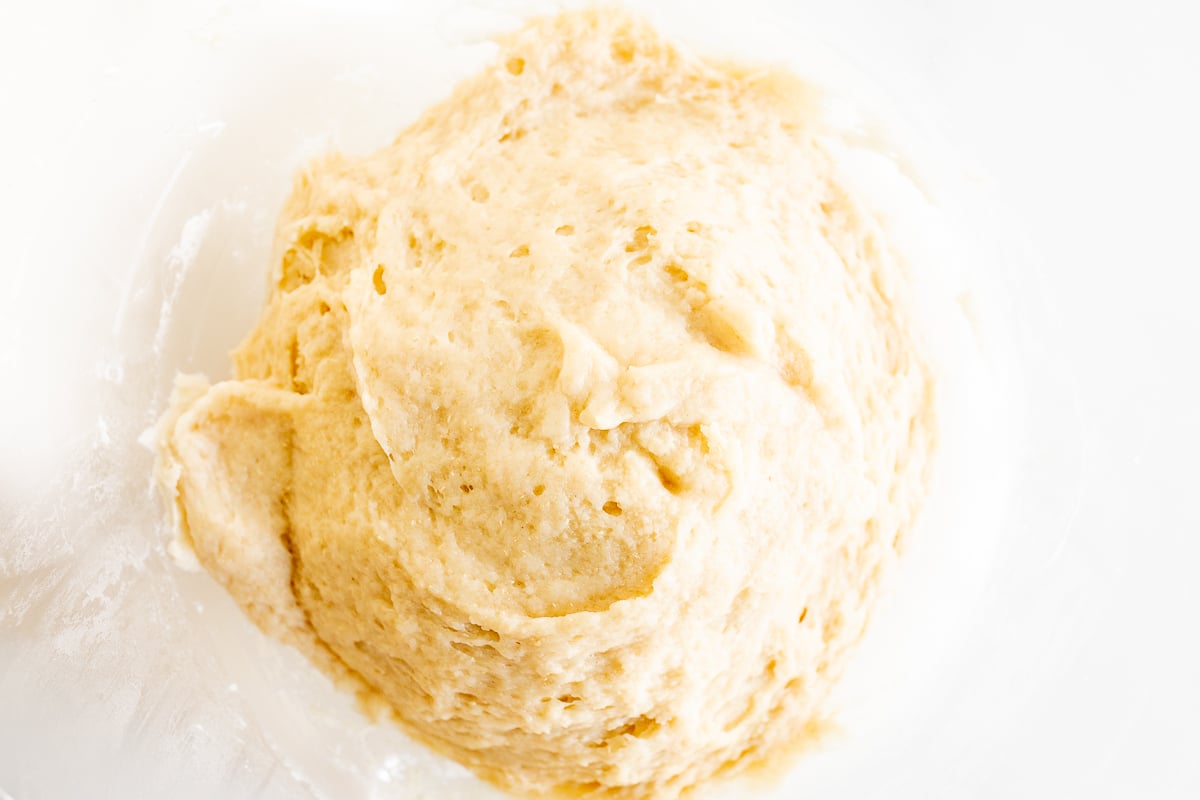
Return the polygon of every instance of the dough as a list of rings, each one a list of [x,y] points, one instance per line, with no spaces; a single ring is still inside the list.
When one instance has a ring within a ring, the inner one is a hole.
[[[921,501],[934,436],[931,372],[913,324],[906,272],[862,203],[844,189],[808,89],[774,70],[752,71],[696,58],[625,13],[605,9],[538,20],[502,42],[499,59],[373,156],[323,156],[300,173],[279,224],[271,296],[259,324],[234,354],[235,380],[214,384],[183,377],[162,428],[160,469],[187,543],[263,630],[299,646],[322,668],[388,708],[410,733],[489,780],[519,792],[667,798],[715,774],[736,772],[811,735]]]

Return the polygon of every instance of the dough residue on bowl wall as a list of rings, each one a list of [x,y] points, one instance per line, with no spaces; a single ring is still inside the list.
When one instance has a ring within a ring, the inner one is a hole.
[[[373,156],[323,156],[301,172],[280,219],[270,299],[258,324],[236,352],[234,381],[182,378],[160,430],[160,476],[179,514],[182,537],[255,622],[394,714],[410,733],[489,780],[521,792],[573,791],[623,797],[663,797],[783,751],[822,722],[828,694],[861,634],[879,587],[920,507],[935,437],[932,367],[914,319],[909,276],[827,149],[811,91],[780,71],[742,69],[697,58],[623,12],[603,9],[538,20],[505,41],[497,61]]]

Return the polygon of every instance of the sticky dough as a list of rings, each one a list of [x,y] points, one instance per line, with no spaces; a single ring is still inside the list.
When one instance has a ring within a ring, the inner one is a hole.
[[[162,427],[160,475],[179,512],[183,539],[263,630],[298,646],[329,673],[390,710],[411,734],[490,780],[519,792],[661,798],[789,748],[824,719],[827,695],[860,635],[879,586],[918,510],[934,436],[930,371],[914,330],[907,276],[877,224],[840,180],[808,89],[778,70],[750,70],[697,58],[621,12],[591,10],[539,20],[503,41],[497,61],[372,156],[323,156],[300,173],[279,224],[271,296],[258,325],[234,354],[236,379],[214,384],[183,377]]]

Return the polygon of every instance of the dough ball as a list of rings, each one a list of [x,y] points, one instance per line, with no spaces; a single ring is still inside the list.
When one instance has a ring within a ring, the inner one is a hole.
[[[662,797],[790,748],[823,720],[827,695],[860,635],[877,590],[918,510],[934,436],[930,369],[914,330],[907,276],[880,229],[839,177],[810,90],[779,71],[741,69],[695,57],[619,11],[573,12],[536,22],[504,41],[497,61],[373,156],[324,156],[301,173],[280,221],[273,292],[261,321],[235,355],[235,380],[185,388],[163,429],[163,472],[198,557],[264,629],[301,647],[323,668],[389,708],[411,734],[495,782],[519,791]]]

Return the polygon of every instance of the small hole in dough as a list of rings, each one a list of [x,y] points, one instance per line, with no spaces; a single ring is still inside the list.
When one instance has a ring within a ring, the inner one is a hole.
[[[383,296],[387,290],[384,278],[384,265],[378,265],[373,275],[373,283],[376,293]]]
[[[506,63],[506,68],[509,73],[515,76],[523,73],[525,65],[523,58],[510,58]]]
[[[690,276],[688,272],[676,263],[670,263],[663,268],[667,275],[677,282],[687,282]]]
[[[473,657],[494,657],[498,655],[498,651],[493,646],[485,644],[479,645],[473,645],[468,643],[455,641],[451,643],[451,647],[455,650],[466,655]]]
[[[807,616],[808,610],[805,606],[800,613],[798,619],[798,624],[802,624],[805,620]]]
[[[608,732],[604,737],[607,739],[620,735],[632,736],[638,738],[644,738],[651,735],[658,730],[660,726],[657,720],[642,714],[621,727]]]
[[[684,485],[680,477],[676,475],[665,467],[659,466],[657,472],[657,476],[662,486],[671,493],[677,495],[681,493],[684,489]]]
[[[653,226],[647,225],[642,225],[634,230],[633,237],[625,246],[625,251],[630,253],[644,250],[649,247],[649,239],[657,234],[657,230]]]
[[[790,387],[812,392],[813,388],[814,373],[812,361],[807,352],[798,346],[794,346],[785,350],[779,361],[779,368],[780,376]]]
[[[602,510],[607,514],[611,516],[621,516],[623,512],[621,505],[615,501],[609,500],[602,505]]]
[[[523,257],[529,255],[529,249],[527,245],[520,245],[512,250],[509,255],[511,257]]]
[[[545,485],[539,484],[533,487],[532,491],[535,496],[541,496],[545,490]]]
[[[559,235],[564,236],[571,236],[574,232],[574,227],[568,224],[557,227],[555,232]]]
[[[468,622],[465,626],[464,631],[474,636],[485,638],[485,639],[495,642],[500,640],[500,636],[496,631]]]

